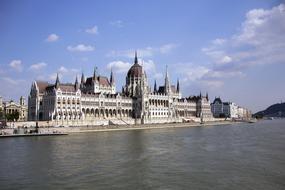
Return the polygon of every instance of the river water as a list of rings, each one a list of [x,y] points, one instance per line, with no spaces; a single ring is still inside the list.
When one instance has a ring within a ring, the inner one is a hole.
[[[240,124],[217,126],[163,129],[104,132],[75,134],[66,136],[34,137],[5,138],[0,140],[0,189],[27,189],[31,190],[58,189],[117,189],[128,190],[151,189],[193,189],[197,190],[208,189],[248,189],[253,190],[258,189],[272,190],[285,189],[285,120],[276,120],[272,121],[263,121],[253,124]]]

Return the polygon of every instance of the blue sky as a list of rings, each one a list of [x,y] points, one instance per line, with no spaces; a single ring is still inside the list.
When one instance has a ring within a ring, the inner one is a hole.
[[[0,6],[0,94],[5,100],[17,99],[22,95],[27,97],[33,80],[46,80],[53,83],[57,72],[63,82],[74,82],[76,75],[81,75],[82,70],[87,77],[92,74],[94,66],[98,67],[100,74],[109,76],[111,66],[115,72],[116,83],[118,92],[125,81],[125,75],[133,60],[134,51],[138,49],[138,54],[147,72],[149,79],[149,83],[152,87],[155,80],[162,85],[166,65],[168,65],[170,75],[173,83],[180,78],[183,95],[186,96],[209,92],[211,100],[218,96],[227,101],[233,101],[254,111],[262,109],[273,103],[279,102],[284,99],[285,91],[284,87],[285,53],[285,7],[282,1],[254,0],[240,0],[236,1],[220,0],[213,1],[209,0],[194,1],[172,0],[140,1],[131,0],[121,1],[74,1],[64,1],[46,0],[39,1],[1,0]]]

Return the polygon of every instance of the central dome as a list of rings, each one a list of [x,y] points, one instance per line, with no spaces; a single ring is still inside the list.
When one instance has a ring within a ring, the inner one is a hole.
[[[129,70],[127,74],[128,78],[131,77],[141,77],[143,73],[143,71],[142,66],[138,64],[137,52],[136,54],[135,52],[135,56],[134,63],[130,69]]]
[[[137,63],[135,63],[129,70],[127,74],[128,77],[141,77],[142,75],[142,66]]]

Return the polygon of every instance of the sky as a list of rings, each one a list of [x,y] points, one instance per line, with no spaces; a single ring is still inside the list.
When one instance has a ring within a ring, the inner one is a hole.
[[[139,60],[147,73],[149,85],[153,88],[154,80],[157,80],[158,85],[163,85],[166,65],[173,85],[179,79],[182,93],[184,97],[208,92],[211,101],[220,96],[223,101],[231,101],[248,108],[255,112],[263,109],[272,104],[285,100],[284,76],[285,66],[285,2],[278,0],[214,0],[202,0],[198,1],[180,0],[147,0],[143,1],[135,0],[106,0],[102,1],[92,0],[40,0],[0,0],[0,95],[5,100],[18,100],[20,96],[28,97],[31,85],[34,80],[44,80],[54,84],[57,72],[61,82],[74,83],[76,76],[80,77],[83,71],[85,77],[92,75],[94,67],[98,68],[98,74],[110,77],[111,68],[114,72],[118,92],[125,83],[126,73],[133,63],[134,51],[138,52]]]

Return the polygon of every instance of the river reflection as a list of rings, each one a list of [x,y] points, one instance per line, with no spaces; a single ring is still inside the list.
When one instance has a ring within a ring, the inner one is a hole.
[[[285,189],[285,153],[284,149],[285,135],[285,123],[283,119],[274,121],[265,121],[254,124],[239,124],[223,126],[197,127],[173,129],[163,129],[109,132],[88,133],[63,136],[0,139],[1,160],[0,165],[0,189],[131,189],[258,189]]]

